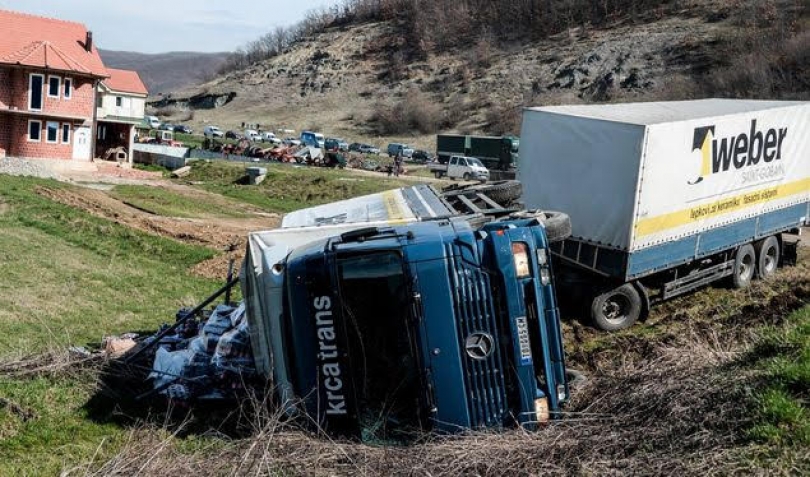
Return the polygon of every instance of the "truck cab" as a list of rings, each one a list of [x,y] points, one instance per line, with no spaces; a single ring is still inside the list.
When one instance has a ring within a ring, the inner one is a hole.
[[[455,215],[447,203],[423,190],[411,188],[399,192],[355,199],[354,206],[339,203],[291,214],[279,230],[251,234],[242,282],[256,366],[274,384],[279,400],[291,414],[306,413],[326,432],[373,438],[414,436],[424,432],[456,432],[467,429],[519,426],[530,428],[557,415],[569,396],[548,242],[543,224],[532,218],[491,221],[477,228]],[[365,210],[363,218],[354,212]]]

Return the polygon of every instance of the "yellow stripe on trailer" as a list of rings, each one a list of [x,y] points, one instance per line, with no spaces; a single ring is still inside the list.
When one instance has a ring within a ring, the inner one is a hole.
[[[382,198],[387,214],[387,222],[392,225],[401,225],[407,223],[405,212],[402,206],[401,197],[397,190],[390,190],[382,193]]]
[[[728,197],[713,202],[655,217],[647,218],[638,221],[635,226],[635,236],[640,237],[649,235],[673,228],[682,226],[692,222],[733,212],[747,207],[777,199],[784,199],[795,195],[806,194],[810,189],[810,177],[802,180],[777,186],[744,193],[736,196]]]

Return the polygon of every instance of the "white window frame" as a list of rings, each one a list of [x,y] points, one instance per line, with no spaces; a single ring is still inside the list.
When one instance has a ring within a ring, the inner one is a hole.
[[[62,90],[62,80],[60,76],[53,75],[49,75],[47,85],[47,97],[52,98],[59,98],[61,94]],[[56,79],[58,83],[57,89],[57,94],[55,95],[51,94],[51,80]]]
[[[28,101],[28,110],[33,111],[42,111],[44,104],[45,94],[41,90],[41,103],[40,108],[33,108],[32,106],[33,80],[34,76],[42,78],[42,86],[45,87],[45,75],[37,73],[30,73],[29,76]]]
[[[46,137],[45,142],[49,144],[59,144],[60,128],[60,123],[57,121],[46,121],[45,124]],[[49,135],[49,129],[51,125],[56,125],[55,132],[56,132],[54,140],[50,140]]]
[[[42,121],[40,120],[29,120],[28,123],[28,128],[26,137],[28,142],[41,142],[42,130]],[[32,139],[31,136],[31,127],[32,123],[38,123],[39,127],[39,137],[36,139]]]
[[[121,108],[125,107],[124,106],[124,97],[122,96],[116,96],[115,99],[116,107]]]
[[[74,86],[72,78],[66,77],[62,83],[63,99],[70,100],[73,96],[73,92]],[[68,83],[70,86],[69,91],[67,88]]]
[[[71,123],[61,123],[60,138],[62,144],[70,144],[71,134],[72,126],[71,128]]]

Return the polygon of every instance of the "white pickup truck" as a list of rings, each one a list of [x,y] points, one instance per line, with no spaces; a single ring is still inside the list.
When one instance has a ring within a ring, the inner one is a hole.
[[[436,178],[441,178],[446,176],[452,179],[461,179],[466,181],[475,180],[486,182],[489,178],[489,170],[483,165],[479,159],[473,157],[455,156],[451,156],[447,164],[434,163],[428,165],[429,170],[434,173]]]

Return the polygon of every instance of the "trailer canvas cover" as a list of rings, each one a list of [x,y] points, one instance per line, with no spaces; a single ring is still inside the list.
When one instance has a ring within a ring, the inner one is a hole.
[[[629,252],[633,252],[778,210],[807,203],[810,199],[810,102],[794,102],[709,99],[696,101],[529,108],[524,112],[519,177],[524,186],[524,199],[528,207],[566,211],[571,216],[574,237]]]

